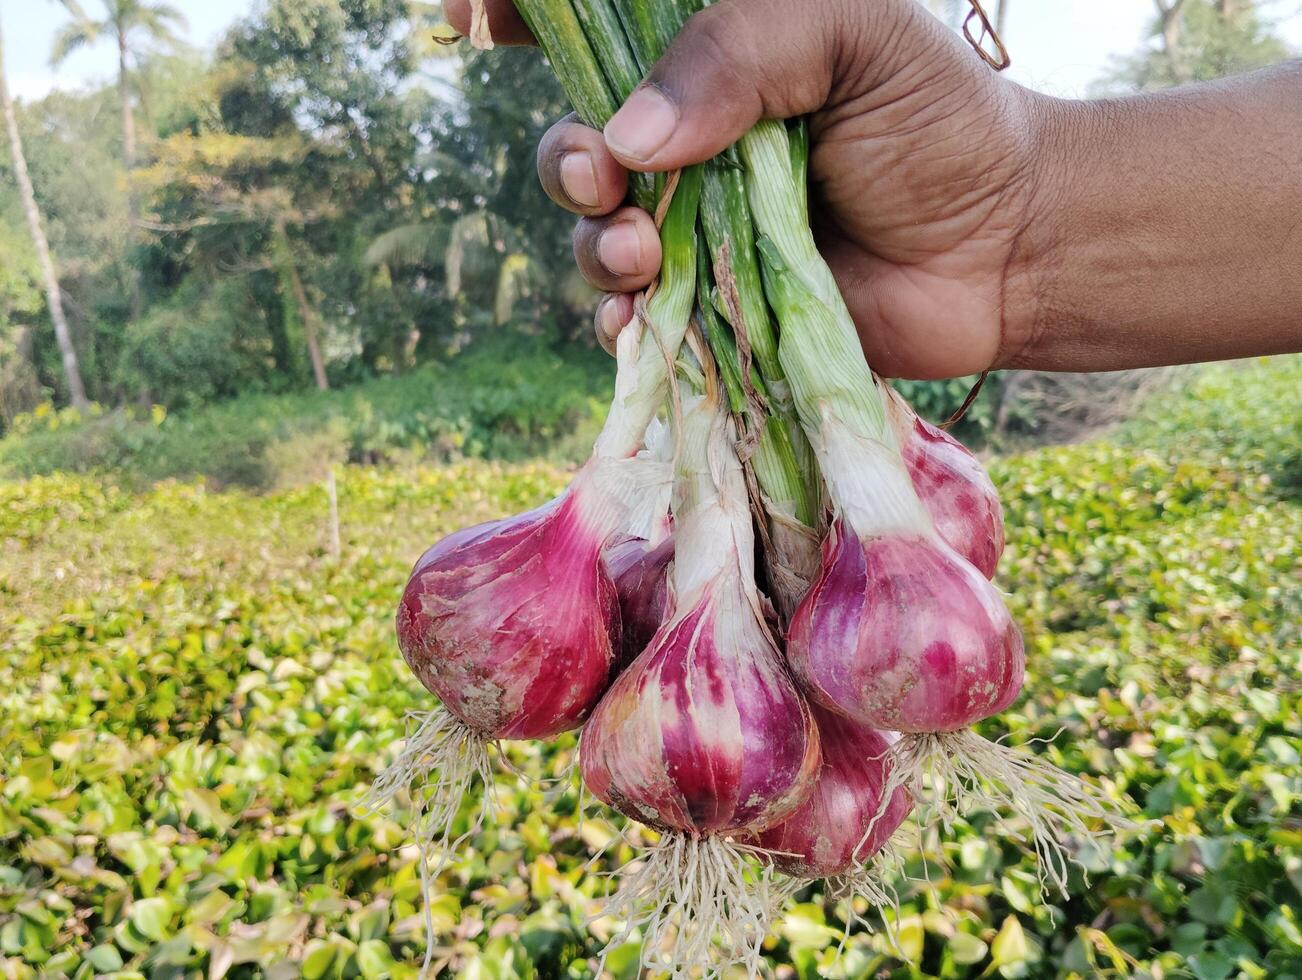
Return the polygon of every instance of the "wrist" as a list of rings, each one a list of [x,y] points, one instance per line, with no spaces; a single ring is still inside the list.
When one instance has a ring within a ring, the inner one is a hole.
[[[1079,138],[1080,124],[1074,117],[1073,104],[1018,87],[1024,130],[1028,134],[1016,188],[1009,196],[1013,232],[1008,246],[1001,291],[1000,341],[993,370],[1030,367],[1049,339],[1057,278],[1062,268],[1061,251],[1068,223],[1070,192],[1078,175],[1073,174],[1071,145]]]

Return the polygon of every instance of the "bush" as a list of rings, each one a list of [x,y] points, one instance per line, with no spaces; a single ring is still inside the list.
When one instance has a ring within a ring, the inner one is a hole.
[[[325,495],[316,484],[257,496],[169,482],[135,495],[90,477],[40,477],[0,489],[0,564],[0,974],[26,979],[42,975],[268,976],[293,967],[306,977],[414,977],[424,948],[420,878],[403,824],[409,813],[361,815],[351,809],[405,732],[405,714],[433,703],[402,663],[392,638],[392,611],[412,561],[427,542],[459,526],[533,506],[563,487],[567,474],[550,465],[467,462],[408,470],[347,467],[338,487],[343,558],[328,557]],[[999,578],[1027,635],[1029,680],[1023,699],[985,732],[1052,742],[1035,749],[1132,799],[1144,824],[1104,846],[1077,842],[1091,877],[1073,874],[1068,897],[1040,906],[1032,858],[981,814],[908,868],[919,879],[901,891],[900,959],[884,936],[853,929],[840,967],[834,964],[846,910],[818,887],[807,888],[765,952],[784,977],[1302,978],[1302,837],[1295,818],[1302,795],[1296,642],[1302,595],[1289,585],[1299,563],[1302,505],[1276,494],[1274,430],[1205,433],[1204,420],[1261,412],[1230,375],[1219,410],[1209,387],[1168,399],[1119,440],[1038,451],[996,461],[992,471],[1008,511],[1009,546]],[[512,763],[530,779],[501,774],[497,818],[434,883],[431,916],[449,976],[589,978],[603,923],[587,924],[591,897],[606,886],[601,874],[634,854],[619,841],[589,869],[589,856],[613,840],[620,824],[599,810],[578,821],[575,791],[540,782],[563,773],[575,739],[509,746]],[[1296,361],[1254,366],[1251,384],[1281,398]],[[632,977],[624,950],[607,963],[617,977]]]
[[[157,306],[125,327],[113,380],[134,401],[142,398],[174,409],[201,405],[239,392],[241,383],[260,375],[256,359],[241,355],[239,343],[240,309],[227,307],[222,295],[210,300],[189,289],[177,300],[165,306]]]
[[[211,477],[216,484],[263,488],[280,482],[296,468],[295,441],[337,432],[350,462],[375,463],[414,453],[443,461],[465,457],[516,460],[544,454],[557,445],[569,456],[580,451],[567,437],[601,413],[609,399],[613,367],[606,355],[583,348],[557,353],[536,337],[500,336],[470,348],[446,365],[430,364],[408,375],[374,380],[336,391],[284,395],[254,394],[161,418],[122,409],[85,420],[68,416],[58,427],[31,426],[0,441],[0,472],[16,477],[63,472],[109,472],[116,478],[143,483],[170,478]]]

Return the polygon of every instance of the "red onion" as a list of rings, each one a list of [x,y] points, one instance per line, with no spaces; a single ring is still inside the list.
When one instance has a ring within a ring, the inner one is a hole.
[[[411,670],[466,725],[488,738],[547,738],[579,726],[605,686],[620,634],[618,601],[599,554],[611,531],[609,514],[591,503],[591,489],[578,481],[558,505],[510,520],[432,556],[422,557],[404,593],[397,616],[398,643]]]
[[[667,573],[674,554],[673,539],[669,538],[654,546],[642,538],[629,538],[607,548],[603,556],[618,596],[622,623],[621,664],[630,663],[647,645],[665,618],[669,603]]]
[[[889,779],[891,765],[890,752],[899,735],[859,725],[815,705],[813,712],[820,735],[823,764],[811,795],[793,814],[757,835],[755,843],[772,854],[773,863],[785,873],[799,879],[851,876],[883,849],[913,807],[906,789],[896,788],[889,803],[884,806],[882,792]]]
[[[754,540],[744,479],[730,437],[731,423],[712,402],[696,401],[684,417],[674,516],[673,614],[599,702],[582,734],[580,762],[584,783],[598,798],[664,834],[609,902],[606,913],[644,931],[644,967],[658,970],[660,944],[673,932],[672,964],[676,970],[711,969],[717,937],[729,955],[757,957],[776,895],[748,864],[746,848],[729,837],[753,834],[789,815],[809,795],[819,767],[819,742],[810,711],[784,665],[754,585]]]
[[[890,393],[887,406],[912,484],[931,519],[938,536],[989,578],[993,578],[1004,546],[1003,514],[997,491],[981,463],[967,448],[943,430],[921,419],[894,389],[883,386]]]
[[[1024,750],[990,742],[967,727],[1006,708],[1020,692],[1025,665],[1021,637],[996,589],[978,570],[941,539],[914,486],[889,424],[880,424],[874,436],[865,434],[873,423],[870,411],[861,411],[861,432],[843,423],[830,407],[824,407],[820,426],[811,435],[834,510],[833,527],[824,544],[822,569],[793,617],[788,633],[787,658],[811,697],[829,709],[870,727],[906,733],[894,748],[887,799],[899,785],[933,808],[943,826],[950,826],[962,807],[1012,811],[1024,822],[1041,858],[1041,873],[1065,891],[1069,834],[1090,834],[1089,821],[1102,820],[1118,826],[1115,807],[1103,793]]]
[[[691,598],[605,694],[584,731],[581,767],[586,786],[600,799],[655,828],[695,834],[740,832],[765,827],[789,813],[809,791],[818,758],[818,740],[805,704],[783,666],[772,637],[735,581],[723,581],[707,592]]]
[[[1024,660],[1022,639],[1000,596],[975,568],[933,537],[894,535],[863,539],[837,520],[825,540],[822,570],[792,620],[788,636],[788,657],[793,668],[815,700],[867,726],[901,732],[945,732],[963,729],[1004,709],[1018,696],[1023,678]]]
[[[636,458],[617,460],[595,458],[578,474],[565,495],[528,513],[458,531],[427,551],[416,563],[399,607],[396,624],[400,649],[412,672],[443,704],[419,715],[419,725],[397,758],[374,783],[366,804],[373,810],[407,790],[416,806],[416,836],[424,854],[437,845],[447,846],[464,795],[475,780],[492,790],[489,744],[500,738],[547,738],[580,726],[608,683],[621,638],[618,599],[600,554],[613,535],[627,535],[631,522],[649,526],[655,522],[655,479],[666,472],[664,464]],[[476,826],[486,818],[491,797],[485,794]]]

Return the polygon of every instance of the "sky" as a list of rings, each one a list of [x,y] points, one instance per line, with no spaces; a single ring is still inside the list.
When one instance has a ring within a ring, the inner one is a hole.
[[[1011,0],[1005,40],[1012,56],[1011,77],[1049,94],[1067,97],[1087,95],[1090,83],[1101,75],[1115,57],[1133,52],[1145,42],[1144,35],[1153,18],[1152,0]],[[107,43],[75,53],[59,68],[49,66],[49,53],[53,38],[67,15],[57,0],[0,0],[10,87],[23,100],[41,97],[55,87],[74,88],[111,79],[115,70],[115,50]],[[199,47],[210,47],[230,25],[253,10],[256,0],[171,0],[188,19],[187,41]],[[1281,31],[1294,47],[1302,50],[1302,1],[1276,0],[1268,6],[1280,25]],[[100,0],[81,0],[89,12],[96,13]]]

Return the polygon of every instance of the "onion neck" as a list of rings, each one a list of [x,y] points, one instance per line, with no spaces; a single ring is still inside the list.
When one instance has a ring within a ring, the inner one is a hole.
[[[615,394],[607,419],[593,449],[597,456],[623,458],[636,454],[648,426],[665,398],[671,368],[689,324],[696,293],[696,245],[695,226],[702,176],[700,165],[683,169],[661,227],[662,263],[659,281],[645,307],[647,324],[639,324],[636,317],[620,334],[617,344],[618,365]]]
[[[764,120],[743,137],[738,146],[745,164],[748,199],[761,238],[757,244],[763,261],[765,290],[780,324],[779,357],[790,385],[799,418],[817,457],[834,508],[861,537],[887,533],[935,533],[909,479],[881,389],[866,362],[854,323],[808,226],[804,188],[784,123]]]
[[[720,405],[707,397],[696,400],[684,411],[674,491],[675,553],[671,582],[681,608],[690,608],[698,597],[726,582],[754,592],[754,542],[752,520],[744,477],[735,451],[732,421]]]

